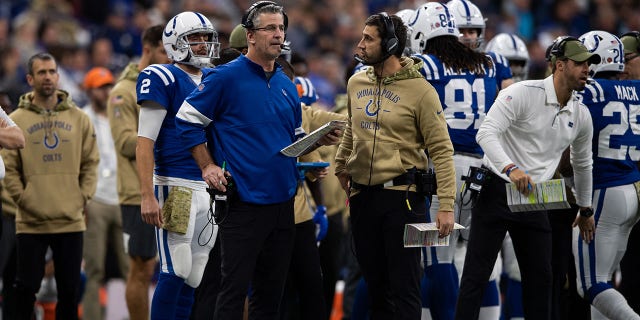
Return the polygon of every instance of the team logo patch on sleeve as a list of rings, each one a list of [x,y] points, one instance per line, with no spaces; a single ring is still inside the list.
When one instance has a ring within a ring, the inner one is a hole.
[[[505,97],[505,99],[506,102],[511,102],[512,98],[513,100],[512,96],[509,96]]]
[[[198,91],[202,91],[204,89],[205,85],[201,83],[202,84],[198,85]]]
[[[119,104],[123,102],[124,100],[122,95],[116,95],[111,98],[111,103],[114,104]]]

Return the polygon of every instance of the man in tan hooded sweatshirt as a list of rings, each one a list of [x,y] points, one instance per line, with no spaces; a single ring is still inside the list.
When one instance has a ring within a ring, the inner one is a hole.
[[[27,80],[33,90],[21,96],[18,107],[11,115],[12,120],[25,132],[25,148],[21,150],[2,150],[6,168],[5,187],[18,207],[16,216],[17,272],[15,286],[17,307],[17,319],[31,319],[34,308],[35,296],[39,289],[43,276],[46,252],[48,247],[52,249],[58,294],[56,319],[78,319],[77,310],[83,243],[83,234],[85,227],[84,208],[96,190],[99,156],[94,128],[88,116],[74,104],[67,92],[58,89],[59,75],[56,60],[49,53],[39,53],[29,58]]]

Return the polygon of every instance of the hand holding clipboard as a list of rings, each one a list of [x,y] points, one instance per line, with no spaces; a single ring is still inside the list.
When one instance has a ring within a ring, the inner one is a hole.
[[[290,157],[298,157],[307,153],[312,150],[316,147],[316,143],[326,135],[331,132],[337,129],[343,131],[346,125],[346,121],[334,120],[327,123],[319,128],[308,134],[304,137],[284,148],[280,152],[284,155]]]

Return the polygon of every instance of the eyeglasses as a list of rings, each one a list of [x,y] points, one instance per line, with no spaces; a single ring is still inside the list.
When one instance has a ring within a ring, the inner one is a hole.
[[[266,25],[268,26],[257,28],[253,28],[253,30],[261,30],[271,34],[276,34],[274,33],[278,30],[283,33],[285,32],[285,26],[283,25]]]

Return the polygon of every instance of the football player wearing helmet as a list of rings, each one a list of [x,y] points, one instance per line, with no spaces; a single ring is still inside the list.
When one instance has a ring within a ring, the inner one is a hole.
[[[640,225],[637,224],[632,230],[628,242],[627,250],[620,264],[622,279],[619,289],[628,301],[629,305],[635,310],[640,310],[640,291],[636,289],[640,287],[640,278],[636,270],[640,269]],[[623,44],[625,57],[625,68],[619,79],[636,80],[640,80],[640,59],[637,58],[640,56],[640,32],[636,31],[631,31],[622,35],[620,39]]]
[[[447,6],[454,17],[457,26],[460,31],[459,40],[469,47],[479,52],[483,52],[484,42],[484,35],[486,27],[486,20],[477,6],[471,2],[466,0],[452,0],[447,2]],[[491,56],[495,64],[497,82],[499,90],[505,88],[514,82],[508,61],[503,56],[487,50],[487,54]]]
[[[153,296],[150,319],[188,319],[194,299],[194,290],[199,285],[209,254],[217,236],[218,228],[209,222],[208,212],[210,208],[206,184],[203,180],[200,169],[192,157],[190,151],[179,139],[175,124],[176,113],[187,95],[195,90],[205,76],[211,72],[212,59],[218,57],[219,44],[216,31],[206,17],[196,12],[183,12],[170,19],[163,32],[163,43],[172,64],[152,64],[141,72],[137,81],[137,102],[141,106],[136,155],[142,199],[141,204],[141,214],[145,222],[156,226],[156,238],[161,265],[158,283]]]
[[[212,59],[218,57],[220,45],[218,41],[218,34],[208,18],[198,13],[192,12],[183,12],[171,19],[165,28],[163,35],[163,43],[168,56],[172,60],[176,63],[187,65],[198,68],[212,67]],[[200,37],[195,36],[200,35]]]
[[[407,45],[405,46],[404,55],[409,56],[413,54],[414,53],[412,50],[410,45],[409,45],[412,32],[412,29],[409,25],[414,14],[415,14],[415,10],[411,9],[402,9],[395,13],[395,15],[399,17],[403,22],[406,27],[407,25]]]
[[[528,75],[530,59],[527,47],[523,40],[514,34],[504,33],[500,33],[491,39],[487,44],[486,50],[500,55],[507,58],[513,76],[513,80],[516,82],[528,79]]]
[[[639,315],[628,305],[626,299],[611,284],[612,276],[627,248],[627,241],[632,228],[640,218],[640,209],[637,190],[640,185],[640,171],[636,164],[640,159],[640,152],[636,150],[640,132],[636,129],[638,120],[637,109],[639,98],[640,84],[635,80],[617,80],[624,67],[623,44],[617,36],[604,31],[597,30],[585,33],[579,38],[590,51],[602,57],[601,63],[589,65],[589,73],[594,79],[581,93],[582,101],[588,108],[592,119],[594,132],[592,141],[593,163],[593,213],[595,220],[595,230],[588,234],[574,227],[573,238],[573,248],[577,273],[577,285],[579,294],[591,303],[591,319],[640,319]]]
[[[482,47],[484,43],[484,32],[486,28],[486,20],[477,6],[471,2],[466,0],[453,0],[446,3],[447,6],[456,21],[456,24],[460,32],[460,41],[471,48],[478,51],[482,51]]]
[[[456,181],[458,190],[463,184],[462,176],[468,172],[470,167],[480,167],[483,153],[475,138],[476,133],[497,93],[496,67],[491,57],[468,47],[458,40],[459,33],[456,20],[447,5],[431,2],[418,7],[410,25],[413,30],[411,45],[424,64],[421,72],[438,93],[454,149],[454,160],[456,168]],[[455,230],[450,239],[450,245],[445,247],[429,247],[423,252],[425,261],[425,276],[422,283],[423,297],[423,312],[435,319],[453,319],[458,289],[458,272],[453,262],[457,243],[461,233]],[[482,313],[483,319],[497,319],[499,315],[499,293],[495,280],[489,287],[485,307]],[[471,212],[471,202],[468,195],[463,199],[462,195],[458,195],[455,204],[456,220],[468,225]],[[434,197],[429,221],[435,219],[435,211],[441,199]],[[497,271],[492,279],[497,279]]]

